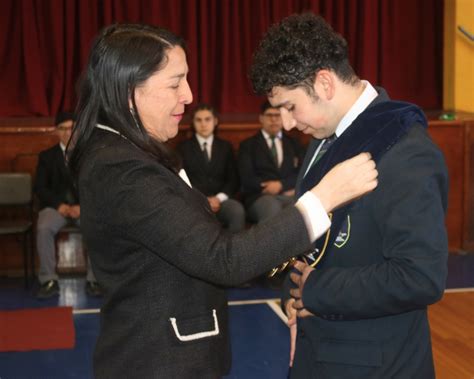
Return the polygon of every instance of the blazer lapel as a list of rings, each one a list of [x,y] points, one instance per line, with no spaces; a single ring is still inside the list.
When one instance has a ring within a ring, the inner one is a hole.
[[[206,160],[204,156],[204,154],[198,141],[196,137],[194,135],[193,139],[193,143],[192,146],[195,151],[195,155],[198,157],[198,161],[196,162],[201,169],[205,172],[207,172],[209,164]]]
[[[280,139],[282,148],[282,162],[280,167],[284,167],[282,166],[287,165],[293,168],[293,163],[291,154],[289,154],[291,149],[290,150],[290,145],[289,141],[284,137],[286,136],[282,134],[282,138]],[[290,162],[287,160],[291,160]]]
[[[220,154],[220,150],[221,146],[218,139],[214,136],[213,142],[211,148],[211,157],[210,161],[208,165],[209,170],[211,170],[219,161]]]
[[[308,171],[307,175],[304,175],[306,172],[313,156],[318,147],[322,140],[312,139],[310,146],[305,156],[302,168],[299,173],[297,180],[296,187],[295,185],[297,198],[300,197],[305,191],[301,189],[304,182],[305,184],[305,179],[315,175],[311,175],[316,168],[319,164],[314,166]],[[390,99],[387,93],[384,89],[380,87],[376,87],[378,95],[369,105],[366,109],[370,109],[374,106],[386,101],[390,100]]]
[[[298,199],[302,194],[298,192],[300,192],[301,185],[304,178],[309,165],[318,147],[321,142],[321,140],[313,138],[312,138],[309,146],[304,158],[301,169],[299,171],[295,187],[296,191],[296,195]]]
[[[58,143],[57,146],[55,150],[55,155],[56,155],[55,159],[56,159],[59,165],[61,172],[66,173],[69,171],[66,165],[66,162],[65,157],[60,145]]]

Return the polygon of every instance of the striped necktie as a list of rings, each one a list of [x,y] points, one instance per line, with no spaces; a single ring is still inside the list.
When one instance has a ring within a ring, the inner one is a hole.
[[[316,164],[326,152],[335,141],[336,141],[337,137],[335,134],[333,134],[325,140],[312,164],[312,166]]]

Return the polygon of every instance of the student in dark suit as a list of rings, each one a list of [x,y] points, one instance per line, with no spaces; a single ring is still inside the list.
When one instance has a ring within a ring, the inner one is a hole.
[[[304,251],[316,237],[324,233],[329,223],[326,212],[376,186],[376,169],[368,154],[361,154],[331,171],[320,184],[303,195],[295,205],[284,210],[280,216],[241,233],[230,233],[224,230],[212,211],[205,196],[191,188],[180,170],[177,157],[164,143],[178,134],[178,125],[192,96],[187,80],[188,69],[183,40],[164,29],[143,25],[118,24],[107,27],[94,42],[79,95],[78,118],[71,141],[70,162],[78,181],[81,204],[81,226],[99,283],[103,286],[105,298],[101,311],[101,328],[94,354],[94,373],[97,378],[219,378],[227,373],[231,362],[227,320],[227,300],[223,286],[236,284],[264,272],[296,253]]]
[[[368,150],[377,162],[380,183],[377,190],[333,212],[330,234],[319,239],[312,254],[295,265],[302,275],[294,271],[290,276],[296,286],[284,294],[283,300],[297,344],[290,378],[434,378],[434,374],[427,306],[440,300],[445,287],[448,254],[447,235],[444,222],[448,195],[448,176],[443,156],[426,131],[427,122],[422,111],[413,104],[391,101],[383,89],[375,89],[369,82],[358,79],[348,61],[346,41],[332,30],[323,18],[308,14],[290,16],[272,28],[263,39],[256,54],[251,76],[257,93],[268,94],[271,104],[281,109],[284,129],[296,128],[313,137],[297,183],[297,196],[315,184],[337,163],[358,152]],[[324,254],[318,264],[318,254]]]
[[[207,104],[199,104],[192,113],[192,127],[194,134],[192,138],[181,143],[177,148],[183,160],[183,167],[193,187],[202,192],[207,198],[211,209],[225,228],[232,232],[239,232],[245,228],[245,211],[241,203],[232,198],[237,190],[239,180],[231,143],[217,137],[214,132],[219,123],[215,109]]]
[[[284,208],[294,203],[294,189],[298,172],[300,168],[304,152],[298,142],[282,132],[282,123],[279,109],[273,107],[266,101],[262,104],[259,118],[262,128],[257,134],[244,141],[240,144],[238,161],[243,199],[249,220],[255,223],[259,222],[275,215]]]
[[[39,201],[39,210],[36,235],[36,245],[40,263],[39,276],[40,287],[36,296],[41,299],[59,295],[58,276],[56,272],[56,260],[55,237],[59,230],[68,224],[79,224],[80,208],[78,196],[73,180],[65,160],[65,149],[70,138],[74,120],[74,114],[65,112],[61,112],[55,117],[56,133],[59,139],[59,143],[40,153],[36,172],[35,193]],[[87,265],[86,292],[92,296],[100,296],[101,292],[97,284],[90,264]]]

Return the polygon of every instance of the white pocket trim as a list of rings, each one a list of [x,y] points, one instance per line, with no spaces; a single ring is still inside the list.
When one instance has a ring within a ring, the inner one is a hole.
[[[182,335],[180,334],[177,326],[177,322],[176,318],[171,318],[169,319],[172,325],[174,332],[176,336],[180,341],[185,342],[196,340],[208,337],[219,335],[220,332],[218,322],[216,311],[217,310],[213,309],[214,326],[214,330],[201,332],[196,333],[188,335]]]

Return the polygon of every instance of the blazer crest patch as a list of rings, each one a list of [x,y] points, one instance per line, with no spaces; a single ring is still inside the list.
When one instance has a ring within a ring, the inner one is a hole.
[[[342,224],[339,232],[334,242],[334,246],[338,247],[336,248],[341,248],[346,244],[350,237],[351,227],[351,222],[350,215],[347,215],[346,220],[344,220]]]

